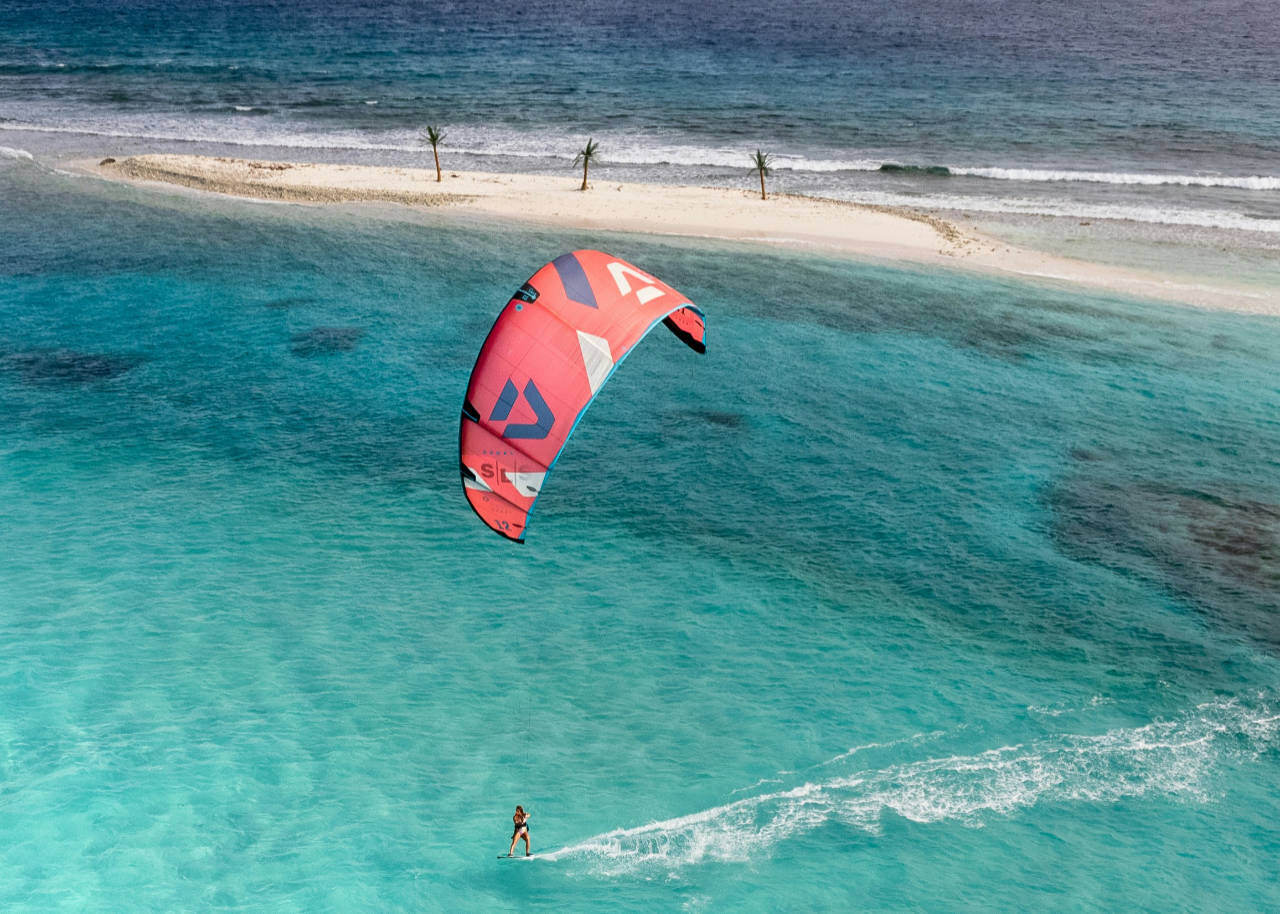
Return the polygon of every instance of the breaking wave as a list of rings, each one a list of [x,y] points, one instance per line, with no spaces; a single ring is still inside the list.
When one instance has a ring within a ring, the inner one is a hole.
[[[141,118],[115,111],[107,116],[97,113],[63,119],[61,123],[50,123],[39,117],[30,122],[8,117],[0,128],[33,132],[78,134],[120,138],[256,147],[421,153],[424,148],[415,130],[400,128],[371,131],[349,130],[308,130],[280,117],[258,118],[255,126],[246,126],[243,118],[230,124],[225,118],[156,114]],[[887,175],[938,178],[960,177],[1024,183],[1086,183],[1137,186],[1177,186],[1269,191],[1280,190],[1280,176],[1255,175],[1174,174],[1018,167],[982,167],[951,164],[914,164],[885,159],[870,153],[850,157],[835,149],[797,154],[779,150],[772,144],[773,168],[798,173],[879,172]],[[738,145],[712,145],[684,142],[678,135],[596,132],[610,163],[641,166],[675,165],[689,167],[748,168],[750,150]],[[559,129],[530,130],[510,125],[449,125],[449,149],[466,156],[528,159],[571,160],[588,133]],[[270,105],[233,105],[227,112],[270,114]]]
[[[1231,757],[1250,758],[1275,747],[1280,736],[1280,711],[1270,706],[1252,707],[1231,698],[1204,704],[1178,719],[1110,730],[1100,735],[1063,735],[963,756],[942,757],[845,774],[741,799],[692,814],[635,827],[615,829],[538,857],[580,867],[594,875],[630,875],[651,871],[672,872],[707,862],[740,862],[767,854],[780,844],[833,822],[869,833],[877,833],[887,813],[919,823],[954,822],[981,828],[992,816],[1011,816],[1026,808],[1048,803],[1101,803],[1148,796],[1203,803],[1212,797],[1210,777],[1217,763]]]
[[[1027,183],[1058,183],[1069,182],[1109,184],[1131,186],[1169,186],[1223,188],[1270,191],[1280,189],[1280,177],[1263,175],[1243,176],[1169,174],[1155,173],[1086,171],[1082,170],[990,167],[975,167],[952,165],[915,165],[887,162],[880,165],[878,170],[885,173],[929,177],[970,177]]]
[[[995,167],[985,168],[948,166],[946,170],[952,175],[1024,182],[1082,182],[1124,185],[1217,187],[1253,190],[1280,190],[1280,176],[1236,176],[1109,172]]]
[[[899,194],[874,191],[863,191],[841,196],[845,200],[874,205],[910,207],[931,210],[1060,217],[1069,218],[1123,220],[1155,224],[1227,229],[1275,234],[1280,232],[1280,219],[1252,216],[1239,212],[1170,206],[1142,205],[1127,203],[1099,203],[1061,199],[998,197],[952,194]]]
[[[878,157],[844,158],[831,150],[802,154],[775,153],[772,167],[795,176],[812,175],[802,193],[863,203],[965,212],[1133,221],[1142,223],[1280,234],[1280,220],[1268,211],[1253,214],[1234,209],[1193,206],[1162,199],[1104,202],[1094,199],[1072,199],[1065,187],[1072,183],[1280,190],[1280,176],[1241,177],[937,165],[905,165]],[[429,152],[414,130],[399,128],[370,131],[303,128],[260,106],[237,106],[218,118],[155,114],[140,119],[117,113],[42,124],[1,118],[0,130],[109,137],[134,140],[192,143],[220,148],[301,150],[360,161],[370,153],[429,160]],[[616,133],[597,134],[605,156],[602,164],[638,167],[643,181],[699,179],[703,168],[709,180],[723,180],[728,170],[745,173],[749,166],[748,150],[739,147],[691,143],[676,135]],[[448,125],[448,154],[465,159],[461,167],[486,168],[486,159],[526,162],[530,171],[555,170],[568,165],[587,135],[564,129],[529,131],[501,125]],[[877,176],[915,181],[914,188],[876,187]],[[1061,198],[1044,197],[1030,187],[1056,183],[1065,188]],[[681,172],[665,172],[667,165]]]

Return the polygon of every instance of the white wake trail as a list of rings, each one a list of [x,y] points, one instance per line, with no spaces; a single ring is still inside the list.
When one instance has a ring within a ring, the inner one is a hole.
[[[543,855],[540,859],[579,865],[593,875],[614,876],[654,871],[669,872],[708,862],[740,862],[766,855],[778,845],[833,821],[874,834],[888,812],[918,823],[953,821],[981,828],[991,816],[1008,816],[1041,803],[1097,803],[1150,795],[1203,803],[1212,797],[1208,779],[1216,764],[1232,754],[1253,756],[1276,745],[1280,732],[1280,715],[1269,707],[1250,707],[1231,699],[1202,704],[1184,717],[1092,735],[1064,735],[968,755],[929,759],[844,775],[740,799],[724,805],[636,827],[614,829]]]

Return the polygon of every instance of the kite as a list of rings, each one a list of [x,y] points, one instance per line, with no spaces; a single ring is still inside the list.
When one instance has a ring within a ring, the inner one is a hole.
[[[531,513],[550,472],[585,411],[624,358],[660,322],[697,353],[705,352],[705,315],[677,290],[626,262],[600,251],[581,250],[564,254],[540,269],[516,292],[496,320],[476,359],[463,404],[459,438],[460,470],[464,492],[472,508],[489,527],[510,540],[523,542]]]

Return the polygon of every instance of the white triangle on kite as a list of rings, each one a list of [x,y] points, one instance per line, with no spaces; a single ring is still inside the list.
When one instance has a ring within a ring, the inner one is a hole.
[[[465,487],[482,491],[492,491],[491,487],[484,481],[480,474],[473,467],[467,466],[467,469],[472,473],[470,477],[463,477],[463,483]]]
[[[578,330],[577,332],[584,364],[592,395],[594,395],[607,378],[614,367],[614,361],[607,340]]]
[[[507,471],[505,475],[519,493],[527,497],[536,498],[544,481],[545,472],[529,472]]]

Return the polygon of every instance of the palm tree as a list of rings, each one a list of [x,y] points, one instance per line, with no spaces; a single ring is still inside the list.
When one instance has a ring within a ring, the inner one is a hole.
[[[583,167],[583,181],[580,190],[585,191],[588,187],[587,183],[588,169],[591,162],[596,161],[598,154],[598,146],[593,139],[589,139],[584,149],[578,152],[573,162],[575,168],[580,162]]]
[[[441,127],[432,125],[428,125],[421,134],[422,141],[430,144],[432,148],[437,174],[437,182],[442,181],[441,171],[438,153],[438,145],[444,141],[447,136],[446,131]]]
[[[762,200],[767,199],[765,188],[765,177],[771,173],[771,168],[772,156],[757,149],[752,159],[753,167],[759,174]]]

